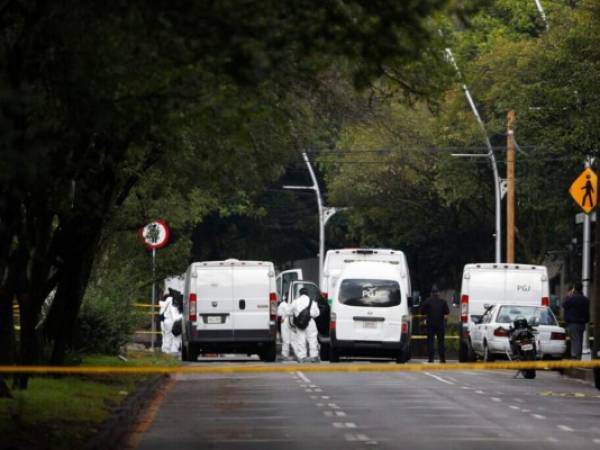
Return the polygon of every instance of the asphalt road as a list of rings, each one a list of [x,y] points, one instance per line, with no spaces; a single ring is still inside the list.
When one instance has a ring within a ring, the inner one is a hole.
[[[491,371],[456,371],[357,373],[304,373],[208,375],[179,375],[162,400],[151,423],[139,441],[139,450],[176,449],[352,449],[357,448],[464,449],[600,449],[600,391],[581,381],[562,377],[557,372],[539,371],[536,380],[514,379],[514,371],[495,370]],[[195,364],[222,364],[204,361]]]

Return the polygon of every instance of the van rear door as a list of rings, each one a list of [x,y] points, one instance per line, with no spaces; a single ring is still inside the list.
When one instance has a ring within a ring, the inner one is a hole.
[[[225,266],[208,266],[196,269],[197,275],[193,284],[193,291],[196,295],[197,311],[197,320],[196,325],[198,330],[208,330],[233,331],[232,315],[233,301],[232,268]]]
[[[270,318],[270,290],[271,286],[270,269],[269,265],[236,265],[233,269],[233,301],[232,310],[233,326],[235,330],[268,330]]]

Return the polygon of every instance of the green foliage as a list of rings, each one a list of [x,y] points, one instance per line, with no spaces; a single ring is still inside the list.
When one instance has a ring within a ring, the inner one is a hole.
[[[79,315],[74,336],[73,350],[80,352],[94,352],[114,355],[118,354],[120,347],[130,341],[133,334],[142,319],[128,299],[126,290],[120,288],[117,283],[111,282],[111,289],[100,289],[93,287],[89,287]]]

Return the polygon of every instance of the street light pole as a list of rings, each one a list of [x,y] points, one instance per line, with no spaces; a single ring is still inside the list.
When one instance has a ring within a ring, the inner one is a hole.
[[[307,153],[303,151],[302,155],[309,172],[313,184],[310,186],[296,186],[286,185],[282,187],[285,189],[310,190],[314,190],[317,200],[319,224],[319,253],[318,257],[319,263],[319,277],[318,284],[321,285],[323,273],[325,240],[325,225],[334,214],[340,210],[337,208],[324,206],[321,193],[317,179],[309,159]]]
[[[494,183],[495,205],[495,263],[501,263],[501,252],[502,232],[501,223],[502,219],[501,210],[501,189],[502,181],[499,176],[495,155],[484,124],[480,116],[466,83],[462,81],[462,88],[472,111],[475,116],[483,135],[486,146],[488,150],[487,154],[452,154],[452,156],[459,157],[487,157],[490,161],[493,172]],[[454,67],[458,77],[462,80],[462,75],[450,48],[446,48],[445,51],[448,59]]]

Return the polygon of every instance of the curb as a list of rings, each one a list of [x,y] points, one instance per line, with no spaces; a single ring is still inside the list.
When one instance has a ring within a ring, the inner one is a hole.
[[[97,433],[93,435],[83,448],[85,450],[116,450],[122,448],[122,444],[134,423],[143,412],[144,408],[151,402],[154,397],[154,393],[169,379],[169,375],[155,375],[146,380],[141,381],[132,393],[126,397],[124,401],[114,410],[112,415],[101,424]]]
[[[576,368],[570,368],[568,369],[564,369],[563,376],[569,378],[582,380],[588,383],[594,384],[594,369]]]

